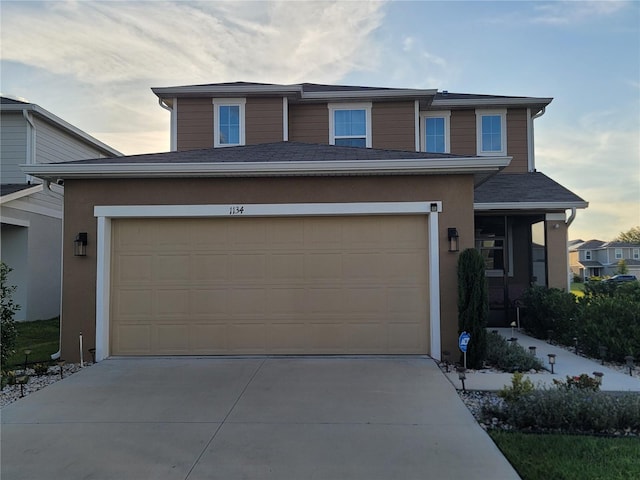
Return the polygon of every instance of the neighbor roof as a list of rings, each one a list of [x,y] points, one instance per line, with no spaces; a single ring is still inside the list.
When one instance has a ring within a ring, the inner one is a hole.
[[[32,175],[52,181],[69,178],[120,177],[148,177],[245,176],[359,175],[428,174],[473,174],[477,184],[510,164],[510,157],[479,157],[338,146],[292,142],[277,142],[266,144],[219,148],[82,160],[52,164],[24,165],[22,170]]]
[[[102,150],[104,155],[109,155],[120,156],[122,153],[97,139],[36,104],[27,102],[20,101],[5,97],[0,97],[0,113],[10,112],[21,113],[27,111],[37,116],[48,123],[54,125],[58,128],[90,145],[95,148]]]
[[[580,197],[540,172],[531,172],[520,174],[500,174],[489,179],[475,189],[474,204],[477,210],[516,210],[537,208],[548,209],[586,208],[589,204]]]

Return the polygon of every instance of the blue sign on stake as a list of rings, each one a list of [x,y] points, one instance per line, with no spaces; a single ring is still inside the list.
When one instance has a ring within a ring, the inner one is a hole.
[[[471,337],[467,332],[462,332],[459,337],[459,349],[464,353],[468,352],[467,351],[467,347]]]

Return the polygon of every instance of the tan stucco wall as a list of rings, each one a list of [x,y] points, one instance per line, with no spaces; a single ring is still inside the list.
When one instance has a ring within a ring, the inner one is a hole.
[[[547,220],[545,223],[546,239],[547,255],[548,281],[548,287],[563,289],[569,291],[568,260],[567,237],[567,226],[565,222],[560,220]]]
[[[140,179],[66,180],[65,185],[65,205],[62,343],[62,357],[68,361],[76,361],[78,357],[78,334],[83,333],[85,354],[88,358],[87,350],[95,346],[96,272],[96,247],[97,221],[93,214],[94,205],[225,204],[396,201],[443,201],[443,210],[439,217],[441,312],[442,348],[454,352],[457,344],[457,254],[448,252],[447,227],[456,227],[460,235],[460,251],[473,247],[473,179],[469,174],[460,176],[316,177],[209,179]],[[88,232],[89,243],[86,257],[73,257],[73,240],[78,232]]]

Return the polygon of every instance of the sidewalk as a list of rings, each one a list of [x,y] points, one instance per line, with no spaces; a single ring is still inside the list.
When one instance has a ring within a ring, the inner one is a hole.
[[[601,391],[627,391],[640,392],[640,370],[637,365],[632,376],[602,365],[597,361],[592,360],[576,355],[570,351],[529,336],[514,329],[514,337],[518,339],[518,343],[527,350],[529,346],[536,346],[536,356],[541,360],[545,367],[549,369],[548,354],[555,354],[556,356],[553,375],[548,372],[537,374],[525,374],[535,385],[548,386],[553,386],[553,379],[566,380],[566,376],[576,376],[585,373],[592,377],[595,371],[604,373]],[[467,390],[477,390],[496,391],[511,383],[512,374],[508,373],[476,372],[466,372],[465,386]],[[457,372],[452,371],[446,375],[457,389],[461,389],[461,384]],[[506,338],[512,338],[512,329],[508,328],[490,329],[496,330]]]

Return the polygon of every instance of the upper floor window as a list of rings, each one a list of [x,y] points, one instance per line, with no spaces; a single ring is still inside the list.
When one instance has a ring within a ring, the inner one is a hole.
[[[640,249],[638,248],[634,248],[633,251],[633,259],[637,260],[640,259]]]
[[[615,259],[622,259],[623,257],[623,253],[621,248],[616,248],[614,254],[615,252]]]
[[[477,155],[506,155],[506,109],[499,109],[497,110],[476,110],[476,116],[477,138]]]
[[[585,253],[585,260],[590,260],[592,259],[592,255],[590,250],[586,250]]]
[[[450,137],[449,133],[450,125],[450,111],[444,112],[428,112],[422,114],[421,131],[421,151],[439,153],[450,153]]]
[[[359,103],[355,104],[329,104],[329,143],[332,145],[370,148],[372,144],[371,137],[371,103]]]
[[[245,98],[240,99],[213,99],[214,109],[214,147],[238,146],[245,144]]]

